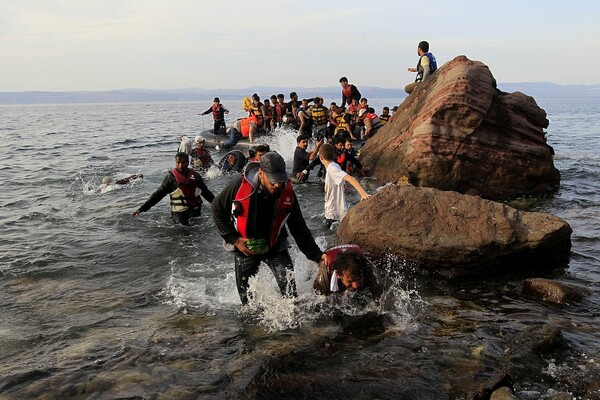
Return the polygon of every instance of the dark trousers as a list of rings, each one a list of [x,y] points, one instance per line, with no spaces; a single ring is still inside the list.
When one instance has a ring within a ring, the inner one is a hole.
[[[235,253],[235,261],[236,283],[238,291],[242,304],[248,304],[248,279],[257,274],[260,262],[263,261],[269,266],[275,278],[281,294],[286,297],[297,297],[295,281],[293,275],[293,265],[292,260],[287,249],[263,255],[246,256],[238,252]],[[290,277],[288,282],[288,276]]]
[[[241,135],[236,128],[231,127],[230,132],[230,137],[223,143],[222,148],[224,149],[228,149],[230,148],[237,143],[241,136]]]
[[[213,132],[213,134],[218,135],[226,135],[226,128],[225,121],[223,120],[217,120],[219,121],[214,121]]]
[[[201,214],[201,205],[199,205],[189,210],[189,209],[185,211],[181,212],[171,212],[171,216],[174,223],[184,225],[190,225],[189,222],[190,218],[195,217],[199,217]]]

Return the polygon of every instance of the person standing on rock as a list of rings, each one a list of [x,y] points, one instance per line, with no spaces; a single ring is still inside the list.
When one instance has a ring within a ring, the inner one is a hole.
[[[426,41],[421,41],[418,46],[417,52],[419,56],[419,60],[416,68],[408,68],[408,72],[416,72],[417,74],[416,78],[414,83],[409,84],[405,86],[406,93],[410,94],[420,83],[424,81],[432,74],[437,70],[437,63],[434,55],[429,52],[429,43]]]

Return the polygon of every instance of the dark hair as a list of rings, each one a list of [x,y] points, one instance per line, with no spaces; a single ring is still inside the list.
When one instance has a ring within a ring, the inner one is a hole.
[[[220,99],[217,97],[215,97],[213,101],[214,102],[220,102]]]
[[[366,101],[364,102],[368,102],[368,99],[366,98],[361,98],[360,101],[361,102]]]
[[[183,152],[178,152],[175,156],[175,160],[182,160],[184,159],[188,161],[189,163],[189,155],[187,153]]]
[[[367,112],[371,114],[375,112],[375,111],[372,107],[368,107],[367,110]]]
[[[259,98],[258,94],[254,93],[252,96],[252,99],[255,100],[260,101],[260,96]]]
[[[275,95],[271,95],[270,98],[272,100],[277,99],[277,96]]]
[[[337,271],[338,275],[348,272],[352,275],[363,279],[363,285],[365,285],[371,274],[372,268],[365,256],[351,251],[346,251],[338,254],[333,262],[331,266],[332,270]]]
[[[383,106],[383,110],[385,110],[389,111],[390,110],[389,107],[385,106],[384,108]]]
[[[337,136],[335,139],[335,144],[342,143],[340,144],[345,144],[346,142],[346,137],[344,136]]]
[[[328,161],[332,161],[334,158],[335,153],[335,149],[334,146],[329,143],[324,143],[319,149],[319,153],[323,158],[324,160]]]
[[[292,98],[298,95],[297,94],[297,93],[293,91],[293,92],[290,93],[290,98]]]
[[[302,134],[298,136],[296,140],[297,142],[298,143],[303,140],[309,140],[310,137],[309,136],[305,134]]]
[[[347,83],[348,81],[347,77],[343,76],[345,77],[341,77],[339,80],[340,83],[345,82]]]
[[[283,99],[286,97],[282,94],[278,94],[277,96],[278,100],[279,98]]]
[[[270,151],[270,148],[268,144],[260,144],[255,147],[255,152],[265,153]]]
[[[422,50],[423,52],[427,53],[429,50],[429,43],[426,41],[421,41],[418,46],[418,48]]]

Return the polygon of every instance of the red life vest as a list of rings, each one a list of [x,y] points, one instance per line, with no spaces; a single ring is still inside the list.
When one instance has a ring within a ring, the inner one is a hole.
[[[175,212],[185,211],[190,208],[194,208],[201,204],[201,200],[200,196],[196,194],[198,189],[193,169],[189,168],[186,176],[175,168],[171,172],[175,178],[176,182],[178,186],[178,190],[176,190],[170,194],[171,200],[171,209]]]
[[[342,149],[338,155],[337,155],[335,163],[336,162],[343,170],[344,168],[343,164],[346,163],[346,152],[344,148],[343,151]]]
[[[268,119],[272,119],[273,117],[273,107],[271,105],[267,106],[265,104],[265,118]]]
[[[219,103],[218,105],[214,104],[211,106],[213,118],[215,121],[219,121],[223,118],[221,118],[222,114],[221,106]]]
[[[281,103],[283,104],[277,103],[275,107],[277,122],[282,122],[282,119],[285,114],[286,114],[287,104],[288,103]]]
[[[208,150],[204,148],[200,149],[196,147],[196,148],[193,149],[193,153],[192,158],[195,158],[199,160],[202,168],[207,169],[209,168],[211,163],[212,159]]]
[[[352,101],[351,95],[352,91],[352,85],[350,84],[348,84],[345,89],[342,89],[342,94],[346,99],[348,103],[351,103]]]
[[[336,258],[340,253],[347,252],[352,252],[360,255],[364,254],[360,246],[353,244],[342,244],[340,245],[336,245],[324,251],[327,256],[327,267],[329,276],[330,278],[332,272],[331,267]]]
[[[256,222],[256,211],[253,207],[252,200],[255,190],[254,186],[243,175],[241,185],[234,197],[232,208],[235,228],[243,238],[251,238],[252,232],[251,231]],[[270,237],[268,238],[269,248],[274,248],[281,231],[287,221],[294,203],[294,196],[291,181],[288,179],[281,194],[278,199],[273,221]]]

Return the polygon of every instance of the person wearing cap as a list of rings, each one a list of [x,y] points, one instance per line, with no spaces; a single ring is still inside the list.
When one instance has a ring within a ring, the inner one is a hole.
[[[210,152],[205,146],[205,141],[204,137],[200,136],[196,136],[194,140],[196,146],[193,150],[191,156],[192,160],[192,164],[194,168],[201,171],[205,171],[209,169],[214,163],[211,156]]]
[[[217,135],[221,134],[226,136],[226,126],[225,119],[224,115],[230,112],[220,104],[220,99],[216,96],[213,101],[213,105],[209,109],[199,115],[206,115],[212,112],[214,123],[213,134]]]
[[[220,192],[212,203],[213,216],[218,232],[224,240],[226,249],[233,252],[234,258],[237,288],[242,304],[248,304],[248,279],[258,272],[259,266],[262,260],[270,267],[282,296],[296,296],[295,282],[293,276],[293,263],[289,253],[288,230],[294,238],[301,252],[309,259],[317,263],[326,257],[318,246],[306,224],[297,198],[286,172],[285,160],[277,152],[268,152],[261,157],[259,162],[249,162],[242,174],[231,182]]]
[[[168,173],[163,180],[160,186],[150,197],[144,204],[132,213],[132,217],[137,217],[143,212],[147,211],[161,200],[167,195],[170,195],[171,213],[172,219],[176,223],[188,226],[190,217],[199,217],[201,212],[202,200],[200,196],[204,197],[207,201],[212,202],[215,196],[208,188],[199,173],[188,167],[189,163],[189,156],[185,153],[177,153],[175,157],[175,168]]]
[[[399,108],[398,106],[394,106],[392,109],[392,113],[388,120],[388,122],[391,122],[392,121],[394,116],[398,110]]]
[[[341,107],[345,107],[347,103],[349,106],[355,98],[358,102],[361,98],[361,94],[355,85],[348,83],[348,79],[345,77],[341,77],[339,81],[342,88],[342,100]]]

